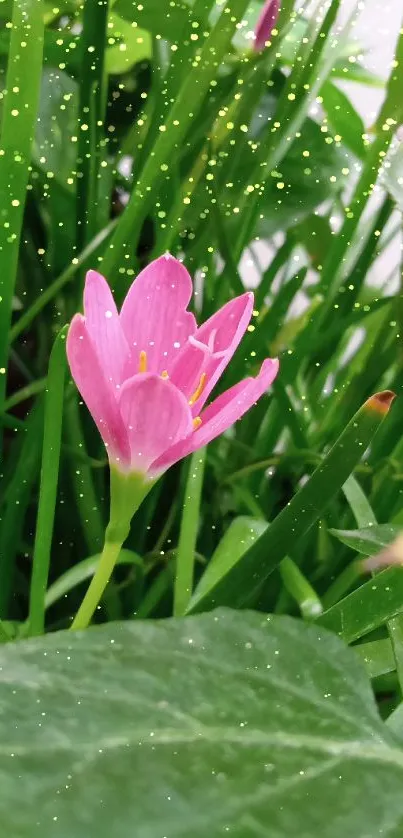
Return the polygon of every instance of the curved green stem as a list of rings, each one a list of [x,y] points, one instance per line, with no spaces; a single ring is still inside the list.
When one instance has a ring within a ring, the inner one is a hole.
[[[108,533],[107,528],[105,542],[98,567],[84,598],[71,626],[71,629],[83,629],[88,626],[111,576],[125,539],[117,541],[108,541],[107,537]]]
[[[83,629],[88,626],[95,612],[111,576],[123,545],[129,533],[132,517],[156,481],[149,479],[143,474],[135,472],[124,473],[111,465],[110,478],[110,520],[105,533],[105,540],[98,566],[83,600],[70,628],[75,629]]]

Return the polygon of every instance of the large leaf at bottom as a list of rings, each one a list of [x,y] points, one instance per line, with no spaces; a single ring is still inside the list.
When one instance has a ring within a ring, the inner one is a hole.
[[[236,838],[314,838],[338,838],[345,834],[359,838],[398,838],[403,827],[403,753],[392,734],[381,722],[364,672],[354,653],[325,630],[283,617],[267,618],[260,613],[221,611],[187,619],[110,625],[80,633],[64,632],[0,648],[1,685],[0,696],[0,812],[3,834],[18,838],[86,838],[95,834],[99,838],[218,838],[228,834]]]

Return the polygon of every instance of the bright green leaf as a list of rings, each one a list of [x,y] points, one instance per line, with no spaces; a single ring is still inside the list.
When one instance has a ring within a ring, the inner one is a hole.
[[[327,115],[329,123],[336,135],[340,135],[342,139],[342,143],[348,148],[361,160],[365,157],[365,148],[363,140],[363,135],[365,132],[364,124],[360,116],[344,92],[331,82],[326,82],[321,91],[321,95],[323,99],[323,105]]]
[[[246,516],[239,516],[232,521],[214,552],[208,565],[200,580],[189,605],[189,610],[196,608],[198,601],[204,598],[226,575],[258,537],[267,529],[268,525],[266,521]]]

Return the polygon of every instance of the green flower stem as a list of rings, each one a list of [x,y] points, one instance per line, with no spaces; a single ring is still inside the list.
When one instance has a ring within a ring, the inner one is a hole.
[[[156,481],[147,480],[144,475],[136,472],[122,473],[115,467],[111,465],[110,478],[110,520],[105,533],[105,540],[98,566],[83,600],[71,626],[73,630],[87,628],[96,610],[114,569],[123,545],[129,533],[132,517]]]
[[[97,570],[88,589],[74,620],[71,627],[73,629],[83,629],[88,626],[95,611],[99,603],[110,578],[122,548],[123,543],[127,535],[127,532],[125,537],[116,541],[109,541],[106,539]]]

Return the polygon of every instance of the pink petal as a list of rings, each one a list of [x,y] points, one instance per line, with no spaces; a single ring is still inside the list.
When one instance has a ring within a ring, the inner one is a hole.
[[[124,467],[130,462],[130,449],[126,431],[119,412],[113,385],[108,382],[100,365],[100,361],[88,332],[85,318],[78,314],[73,317],[68,333],[66,345],[67,355],[73,379],[97,426],[107,449],[110,459]]]
[[[170,377],[172,381],[189,399],[196,390],[203,372],[206,376],[206,383],[200,396],[195,403],[192,411],[194,416],[200,412],[209,395],[231,359],[245,332],[252,315],[254,299],[253,294],[248,292],[228,302],[192,335],[172,368]]]
[[[114,388],[118,387],[122,382],[129,357],[129,348],[120,323],[119,317],[111,291],[108,284],[102,275],[94,271],[89,271],[86,276],[84,295],[84,311],[88,332],[107,381],[112,383]]]
[[[192,313],[186,311],[192,292],[191,278],[182,263],[167,254],[154,261],[141,272],[130,288],[123,304],[120,316],[122,326],[133,356],[132,376],[139,371],[139,360],[140,352],[147,352],[147,371],[160,374],[165,370],[170,371],[172,362],[187,339],[196,330],[196,322]]]
[[[272,31],[277,21],[281,5],[280,0],[266,0],[256,25],[255,30],[255,38],[253,47],[254,51],[258,52],[264,49],[267,41],[269,41]]]
[[[202,424],[190,437],[179,442],[173,446],[153,463],[150,472],[157,474],[167,468],[180,459],[207,444],[226,430],[246,413],[271,385],[277,374],[279,367],[278,359],[266,359],[263,363],[259,373],[256,378],[248,378],[235,385],[217,398],[201,415]]]
[[[192,433],[193,427],[191,412],[185,397],[170,381],[153,374],[140,374],[124,383],[121,391],[119,404],[121,415],[129,437],[131,452],[131,467],[145,473],[151,463],[177,442]]]

